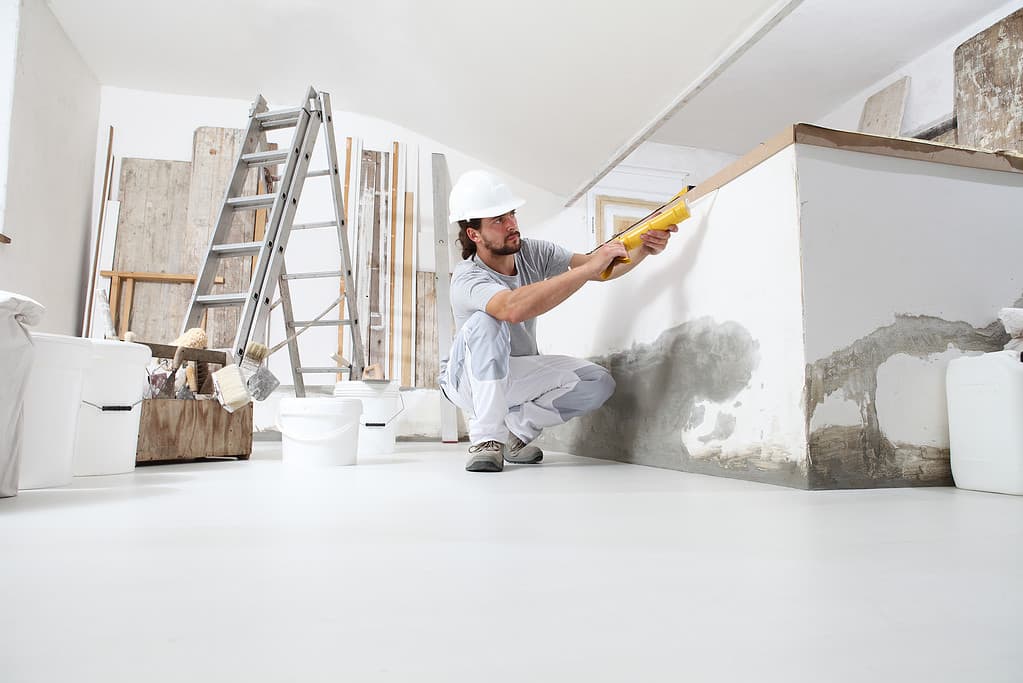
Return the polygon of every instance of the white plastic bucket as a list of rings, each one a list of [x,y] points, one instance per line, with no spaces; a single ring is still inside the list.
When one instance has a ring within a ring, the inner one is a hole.
[[[951,466],[954,482],[959,488],[1017,495],[1023,495],[1023,421],[1019,418],[1023,412],[1023,360],[1019,351],[1002,351],[952,360],[947,369],[947,394]]]
[[[146,367],[153,358],[149,347],[139,344],[102,340],[92,340],[92,363],[85,373],[75,445],[73,472],[75,476],[119,474],[132,471],[135,466],[142,398],[148,383]]]
[[[54,334],[31,333],[36,352],[26,391],[24,405],[24,439],[18,489],[46,488],[70,484],[72,479],[75,438],[85,369],[92,359],[92,345],[90,340]]]
[[[281,433],[283,462],[289,466],[323,466],[356,465],[359,451],[359,420],[364,408],[359,400],[323,397],[319,398],[285,398],[281,400],[278,428]]]
[[[391,454],[395,449],[397,418],[404,409],[404,404],[396,381],[342,381],[335,384],[334,396],[361,400],[363,408],[359,431],[359,454],[363,456]]]

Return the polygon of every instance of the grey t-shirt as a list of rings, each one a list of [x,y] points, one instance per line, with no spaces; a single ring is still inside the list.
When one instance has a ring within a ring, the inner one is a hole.
[[[457,330],[474,312],[486,310],[487,303],[497,293],[542,281],[568,271],[572,255],[570,251],[551,242],[522,238],[520,251],[515,255],[516,275],[506,276],[491,269],[474,255],[458,264],[454,269],[451,282],[451,303]],[[533,318],[520,323],[509,324],[511,335],[511,356],[538,355],[535,327],[537,319]]]

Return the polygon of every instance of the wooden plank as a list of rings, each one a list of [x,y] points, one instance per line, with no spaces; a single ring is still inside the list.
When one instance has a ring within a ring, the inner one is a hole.
[[[433,193],[433,220],[435,245],[436,280],[438,357],[443,360],[447,360],[454,334],[454,323],[450,305],[450,288],[449,229],[451,225],[449,218],[449,196],[451,189],[451,181],[445,155],[433,152],[431,161]],[[453,443],[458,441],[457,418],[457,409],[441,394],[440,399],[441,425],[441,440],[446,443]]]
[[[0,233],[0,244],[10,244],[12,239],[8,236],[2,233]]]
[[[193,157],[187,207],[187,217],[183,265],[176,272],[199,272],[218,218],[244,137],[245,130],[214,127],[201,127],[195,130],[193,141]],[[210,310],[205,327],[211,348],[227,348],[232,346],[237,332],[239,310],[235,307]],[[226,293],[246,291],[250,283],[251,263],[249,258],[222,259],[217,274],[224,277],[226,284],[213,287],[213,293]],[[226,241],[231,242],[244,242],[253,240],[254,224],[254,211],[236,211]],[[254,167],[247,175],[243,188],[243,195],[252,195],[256,193],[259,170]],[[180,333],[186,310],[183,306],[174,335],[171,340]]]
[[[414,288],[416,281],[413,265],[415,238],[413,221],[414,193],[406,191],[404,197],[403,222],[404,246],[402,264],[402,282],[401,335],[402,339],[401,350],[401,385],[408,387],[413,386],[413,360],[414,350],[413,341],[415,308],[413,304]]]
[[[113,158],[112,153],[112,148],[114,129],[110,126],[108,132],[108,141],[103,183],[101,192],[100,207],[94,251],[90,272],[87,306],[82,336],[88,338],[91,332],[96,282],[96,272],[99,267],[100,250],[102,242],[106,206],[110,189],[110,184]]]
[[[390,177],[390,247],[388,293],[388,317],[387,358],[388,378],[395,378],[397,374],[395,366],[395,342],[396,338],[395,329],[396,315],[395,304],[396,288],[401,287],[397,277],[398,230],[399,218],[398,205],[399,142],[393,142],[391,158],[392,166]]]
[[[125,272],[196,272],[184,264],[183,253],[191,164],[187,162],[126,158],[121,161],[120,190],[120,209],[118,214],[112,270]],[[191,291],[188,285],[148,282],[139,285],[134,293],[133,312],[130,328],[138,337],[168,342],[178,336]],[[120,329],[129,324],[129,320],[123,320]]]
[[[135,280],[132,278],[124,278],[124,288],[122,294],[122,301],[118,311],[118,337],[123,340],[126,336],[127,332],[131,330],[130,326],[132,309],[134,304]]]
[[[859,131],[873,134],[891,136],[898,136],[901,132],[906,102],[909,90],[910,78],[906,76],[891,84],[872,95],[866,101],[861,116],[858,128]]]
[[[908,138],[896,138],[825,128],[809,124],[801,123],[792,125],[701,183],[687,194],[688,201],[692,202],[710,193],[752,169],[781,150],[795,143],[965,167],[1004,172],[1023,172],[1023,154],[1010,152],[996,152],[952,146],[931,141]]]
[[[417,272],[416,276],[417,284],[415,342],[416,361],[415,366],[415,387],[437,389],[438,385],[437,378],[439,372],[438,363],[437,330],[436,275],[431,272]]]
[[[130,278],[138,282],[159,282],[177,284],[195,283],[196,275],[180,274],[158,273],[130,271],[112,271],[104,270],[100,272],[100,277],[119,278]],[[216,278],[215,282],[222,284],[224,278]]]
[[[253,407],[251,403],[232,413],[225,411],[217,400],[145,399],[142,404],[136,462],[187,460],[209,457],[235,457],[247,459],[252,451],[252,425]]]
[[[959,45],[954,54],[955,90],[955,108],[958,125],[958,140],[961,145],[985,149],[1023,151],[1023,22],[1023,8]]]
[[[199,361],[222,365],[228,364],[227,354],[223,351],[189,348],[183,348],[182,356],[185,361]],[[171,345],[143,341],[138,343],[146,344],[151,350],[154,358],[173,358],[176,352],[178,347]]]

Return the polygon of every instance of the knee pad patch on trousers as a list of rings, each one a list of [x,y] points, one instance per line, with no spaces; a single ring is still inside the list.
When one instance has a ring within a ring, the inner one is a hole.
[[[552,405],[565,420],[590,412],[604,404],[613,393],[616,385],[615,381],[608,371],[600,366],[594,364],[576,370],[575,373],[580,379],[579,383],[569,392],[553,401]]]

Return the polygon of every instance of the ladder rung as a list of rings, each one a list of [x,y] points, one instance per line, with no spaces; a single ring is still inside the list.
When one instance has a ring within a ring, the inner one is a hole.
[[[346,319],[344,320],[327,320],[305,321],[292,321],[286,323],[286,327],[290,329],[308,327],[339,327],[349,325],[351,324],[351,320]]]
[[[295,369],[300,373],[306,374],[315,373],[343,373],[350,372],[350,366],[337,366],[335,367],[299,367]]]
[[[309,279],[326,278],[341,277],[342,271],[336,271],[309,272],[305,273],[289,273],[283,277],[286,280],[294,280]]]
[[[279,150],[266,151],[246,154],[242,155],[242,161],[249,166],[262,166],[282,162],[287,160],[289,154],[288,150],[281,151]]]
[[[196,303],[204,306],[211,307],[239,305],[245,303],[248,298],[248,294],[244,292],[240,293],[217,294],[205,295],[196,296]]]
[[[324,221],[322,222],[315,222],[296,224],[292,224],[292,230],[314,229],[321,228],[332,227],[336,226],[336,221]]]
[[[248,242],[244,243],[234,243],[215,245],[212,248],[211,253],[219,257],[248,256],[257,255],[263,246],[263,242]]]
[[[310,171],[305,174],[307,178],[327,176],[333,172],[327,169],[322,170]]]
[[[260,113],[255,117],[263,130],[272,130],[296,126],[298,122],[303,109],[299,107],[297,108],[285,109]]]
[[[229,198],[226,203],[235,210],[241,210],[265,208],[272,207],[277,195],[272,193],[266,194]]]

